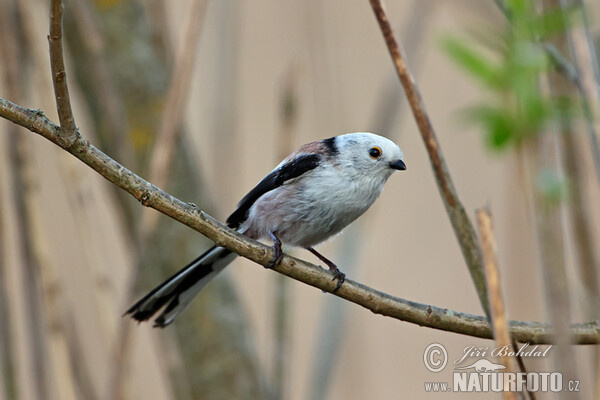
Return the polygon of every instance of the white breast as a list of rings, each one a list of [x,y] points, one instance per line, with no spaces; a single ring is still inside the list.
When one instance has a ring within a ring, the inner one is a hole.
[[[248,235],[255,238],[268,237],[269,232],[275,232],[284,244],[305,247],[312,247],[338,233],[366,211],[381,193],[386,178],[376,179],[358,173],[350,176],[338,167],[318,167],[301,177],[267,193],[257,200],[250,210],[248,219],[241,228]]]

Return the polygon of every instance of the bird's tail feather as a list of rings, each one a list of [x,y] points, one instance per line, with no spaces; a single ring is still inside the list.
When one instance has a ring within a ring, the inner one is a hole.
[[[162,283],[134,304],[125,314],[129,314],[138,321],[145,321],[149,319],[157,312],[166,305],[165,309],[154,321],[154,327],[164,327],[170,324],[183,310],[207,283],[237,257],[238,255],[222,247],[214,246]]]

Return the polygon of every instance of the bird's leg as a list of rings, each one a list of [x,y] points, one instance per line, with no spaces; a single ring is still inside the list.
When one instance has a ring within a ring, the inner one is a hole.
[[[272,248],[274,253],[273,258],[270,262],[268,266],[264,267],[267,268],[272,268],[275,266],[280,264],[283,258],[282,244],[280,240],[276,235],[275,232],[269,232],[269,234],[272,240],[273,240],[273,244]]]
[[[312,247],[307,247],[306,249],[316,256],[329,267],[329,270],[333,273],[334,277],[332,280],[338,279],[338,283],[333,292],[337,291],[345,280],[345,274],[340,271],[336,265],[318,252]]]

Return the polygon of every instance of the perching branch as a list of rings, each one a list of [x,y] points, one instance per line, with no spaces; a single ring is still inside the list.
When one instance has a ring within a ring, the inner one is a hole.
[[[193,204],[182,201],[161,190],[110,158],[78,134],[70,145],[61,139],[62,131],[39,110],[27,109],[0,98],[0,116],[28,129],[42,136],[70,153],[111,182],[129,193],[144,205],[153,208],[208,237],[218,245],[225,247],[250,260],[262,265],[268,265],[272,257],[271,248],[261,243],[245,237],[230,229],[199,209]],[[482,338],[492,338],[492,333],[485,317],[473,315],[413,302],[392,296],[347,279],[340,289],[333,294],[362,306],[375,313],[427,327]],[[337,287],[329,272],[317,266],[286,255],[281,264],[273,270],[299,281],[331,293]],[[552,334],[550,326],[546,323],[510,321],[511,334],[517,341],[541,344],[552,342]],[[578,344],[600,344],[600,326],[595,322],[572,324],[571,329],[572,341]]]
[[[67,144],[73,144],[77,138],[77,130],[71,106],[67,84],[63,54],[62,35],[62,27],[63,5],[62,0],[52,0],[50,14],[50,34],[48,38],[50,49],[50,58],[53,82],[60,124],[62,129],[62,132],[59,138]]]
[[[405,92],[429,156],[439,190],[444,204],[475,286],[484,311],[489,316],[489,306],[481,250],[478,244],[473,226],[467,215],[455,189],[441,149],[418,88],[405,60],[403,52],[396,39],[385,10],[382,0],[369,0],[372,7]]]

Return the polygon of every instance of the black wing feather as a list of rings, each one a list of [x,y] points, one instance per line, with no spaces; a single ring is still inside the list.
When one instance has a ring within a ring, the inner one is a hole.
[[[239,202],[237,210],[229,216],[226,222],[229,227],[236,230],[247,218],[249,210],[254,203],[264,194],[281,186],[287,181],[296,178],[309,171],[315,168],[320,164],[321,156],[317,154],[302,154],[273,171],[262,180]]]

